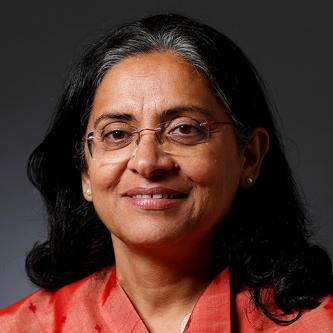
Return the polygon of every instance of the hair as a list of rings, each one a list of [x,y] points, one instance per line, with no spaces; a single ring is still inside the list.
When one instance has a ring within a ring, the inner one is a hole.
[[[85,167],[82,139],[85,132],[95,91],[108,70],[127,57],[154,52],[170,52],[181,57],[206,76],[211,84],[212,91],[222,102],[234,123],[235,131],[240,145],[245,144],[253,128],[262,127],[268,131],[270,138],[270,147],[263,162],[259,178],[249,190],[239,189],[228,217],[223,222],[217,235],[218,253],[217,257],[230,268],[233,293],[247,286],[254,302],[272,321],[286,323],[268,310],[262,297],[263,290],[269,286],[273,289],[275,304],[286,314],[298,314],[289,323],[299,318],[302,310],[318,306],[322,297],[333,293],[332,265],[329,257],[325,251],[311,242],[308,218],[283,150],[283,146],[266,95],[263,83],[254,67],[237,45],[223,34],[208,26],[191,19],[174,14],[152,16],[122,26],[108,33],[88,48],[70,72],[54,118],[43,141],[32,153],[28,162],[28,176],[33,185],[40,191],[47,209],[49,230],[47,240],[42,243],[36,243],[28,255],[26,262],[27,273],[32,282],[45,289],[54,290],[115,263],[110,233],[98,217],[92,205],[84,200],[81,185],[81,172]]]

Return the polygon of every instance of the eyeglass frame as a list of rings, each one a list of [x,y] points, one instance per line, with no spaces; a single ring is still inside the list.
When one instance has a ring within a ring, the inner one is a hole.
[[[136,140],[136,144],[137,146],[140,142],[141,138],[141,132],[146,130],[153,131],[156,139],[159,144],[163,144],[162,137],[163,131],[166,127],[160,126],[162,125],[169,122],[164,122],[159,124],[159,127],[153,128],[144,128],[140,130],[131,132],[133,136],[137,134],[138,134],[138,139]],[[198,124],[201,127],[205,127],[208,132],[208,138],[213,131],[206,127],[208,124],[208,126],[215,125],[233,125],[235,124],[231,121],[205,121]],[[93,139],[97,137],[94,136],[95,132],[96,131],[90,131],[82,140],[82,141],[87,142],[88,149],[91,157],[92,157],[92,149]],[[120,148],[116,149],[113,150],[116,150],[121,149],[128,146],[129,144],[133,142],[133,140],[129,140],[128,144],[127,144]],[[129,127],[136,128],[135,126],[131,126]]]

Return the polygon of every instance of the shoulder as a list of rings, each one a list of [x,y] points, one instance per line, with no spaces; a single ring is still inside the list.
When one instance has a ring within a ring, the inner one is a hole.
[[[289,333],[333,333],[333,296],[331,295],[322,299],[319,306],[310,310],[306,310],[302,313],[300,318],[291,324],[279,324],[274,322],[264,315],[253,303],[247,289],[236,296],[237,320],[237,324],[241,332]],[[270,308],[271,313],[280,314],[279,319],[284,320],[292,320],[295,315],[286,316],[281,314],[281,313],[274,305]]]
[[[12,305],[0,310],[0,321],[1,333],[14,333],[23,332],[27,333],[38,332],[50,332],[50,327],[59,327],[66,322],[68,311],[89,307],[95,302],[97,298],[103,297],[102,293],[105,280],[110,276],[112,269],[108,268],[59,289],[53,292],[44,290],[43,289],[36,291]]]
[[[316,308],[311,310],[305,311],[302,315],[299,320],[297,320],[294,324],[290,325],[290,331],[286,327],[286,330],[281,332],[299,332],[310,333],[314,332],[319,333],[324,333],[333,332],[333,296],[331,295],[326,297],[322,300],[320,305]]]

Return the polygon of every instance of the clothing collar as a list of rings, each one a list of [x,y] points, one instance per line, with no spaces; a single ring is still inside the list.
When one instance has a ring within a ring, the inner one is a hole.
[[[230,333],[231,328],[230,321],[230,299],[229,270],[225,269],[208,285],[199,298],[192,312],[185,328],[184,332],[199,333],[209,332],[210,333]],[[111,274],[106,284],[102,295],[105,314],[108,318],[108,322],[112,323],[112,327],[116,331],[125,332],[148,333],[147,329],[133,305],[124,291],[117,281],[115,268],[112,268]]]

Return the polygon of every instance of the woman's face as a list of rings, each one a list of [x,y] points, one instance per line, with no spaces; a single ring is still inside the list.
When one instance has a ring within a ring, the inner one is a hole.
[[[132,143],[131,153],[127,158],[113,161],[91,157],[86,148],[87,170],[81,174],[85,199],[92,202],[99,217],[111,232],[112,238],[132,246],[162,247],[177,243],[183,246],[192,246],[194,242],[209,240],[215,228],[228,214],[241,178],[245,159],[237,144],[233,126],[225,125],[218,131],[211,134],[208,142],[178,148],[184,152],[180,154],[173,154],[163,149],[163,144],[158,143],[152,131],[142,131],[139,144]],[[210,89],[206,78],[180,57],[167,52],[161,53],[156,52],[127,58],[107,72],[95,94],[86,132],[96,131],[96,127],[104,127],[112,121],[129,123],[139,130],[146,128],[156,128],[160,123],[169,121],[178,117],[190,117],[200,120],[206,119],[210,121],[231,121],[224,109]],[[89,188],[92,193],[85,192]]]

